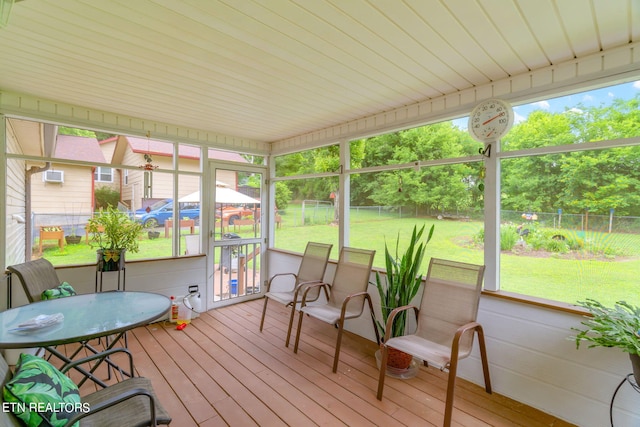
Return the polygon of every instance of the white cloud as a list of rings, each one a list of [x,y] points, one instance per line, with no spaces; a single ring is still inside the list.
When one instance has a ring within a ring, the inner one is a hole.
[[[616,95],[612,92],[608,92],[607,95],[609,98],[614,98],[615,96]]]
[[[636,89],[640,90],[640,79],[639,81],[635,81],[632,86],[633,86],[634,89]]]
[[[574,108],[569,109],[568,112],[574,113],[577,114],[583,114],[584,112],[583,110],[579,109],[574,107]]]
[[[537,107],[544,110],[548,110],[550,109],[550,105],[548,101],[539,101],[532,104],[535,107]]]
[[[594,97],[590,95],[584,95],[583,98],[583,102],[590,102],[594,100]]]
[[[527,118],[524,116],[514,111],[514,124],[516,124],[525,121]]]
[[[468,126],[468,117],[465,117],[461,118],[452,120],[452,124],[457,127],[461,130],[466,131]]]

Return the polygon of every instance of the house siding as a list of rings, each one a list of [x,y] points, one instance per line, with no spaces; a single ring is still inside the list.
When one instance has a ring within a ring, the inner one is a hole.
[[[91,201],[93,174],[92,168],[86,166],[66,165],[52,163],[51,169],[64,171],[64,183],[43,182],[43,172],[32,175],[32,214],[37,215],[47,215],[52,217],[52,222],[46,222],[47,225],[65,225],[67,221],[65,217],[80,213],[87,215],[91,215]],[[36,227],[41,224],[35,223]]]
[[[20,160],[8,159],[7,163],[5,183],[6,183],[6,201],[5,205],[6,213],[6,228],[5,259],[6,265],[10,265],[23,262],[25,261],[25,234],[26,230],[25,223],[19,221],[15,218],[20,217],[26,220],[25,195],[25,162]],[[20,149],[18,145],[16,136],[11,127],[7,125],[6,130],[6,142],[9,152],[19,152]]]

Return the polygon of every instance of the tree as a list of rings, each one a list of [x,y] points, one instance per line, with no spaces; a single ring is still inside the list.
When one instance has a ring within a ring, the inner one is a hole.
[[[501,180],[502,202],[503,209],[521,211],[553,211],[562,205],[559,192],[561,188],[561,166],[560,155],[542,155],[507,159],[500,164],[502,173]],[[566,114],[555,114],[543,111],[534,111],[527,120],[516,125],[502,141],[503,152],[548,146],[565,145],[574,143],[576,139],[571,126],[571,117]]]
[[[287,182],[281,181],[276,182],[276,193],[275,197],[276,207],[279,210],[283,210],[287,208],[291,200],[291,192],[288,187]]]
[[[120,199],[120,193],[114,190],[107,186],[104,186],[96,188],[94,197],[95,199],[95,209],[101,209],[116,208]]]
[[[470,208],[477,199],[473,195],[469,185],[469,176],[477,172],[469,165],[459,164],[435,167],[424,167],[417,170],[412,168],[389,172],[362,175],[352,180],[352,203],[364,204],[361,198],[365,197],[375,204],[390,206],[411,206],[432,212],[456,211]],[[469,135],[448,122],[430,125],[375,137],[367,140],[362,166],[373,166],[399,164],[405,164],[418,161],[461,157],[477,153],[479,144],[471,140]]]

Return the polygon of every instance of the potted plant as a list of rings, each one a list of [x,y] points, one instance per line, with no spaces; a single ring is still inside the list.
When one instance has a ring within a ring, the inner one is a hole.
[[[78,215],[75,209],[75,204],[72,204],[71,213],[66,214],[67,219],[67,223],[69,226],[70,234],[65,236],[66,244],[76,244],[80,243],[82,237],[77,234],[78,223],[79,223],[78,219]]]
[[[154,226],[155,224],[152,222],[145,222],[147,223],[143,223],[143,228],[148,230],[147,231],[147,235],[150,240],[156,239],[160,237],[160,231],[156,230]]]
[[[400,235],[397,236],[394,254],[390,250],[385,241],[385,258],[386,276],[382,276],[379,272],[376,272],[376,285],[380,298],[382,321],[375,319],[381,337],[385,336],[387,322],[389,315],[395,308],[408,305],[416,295],[422,283],[422,275],[420,270],[426,251],[426,246],[431,239],[434,231],[434,224],[430,229],[425,241],[421,241],[426,225],[424,225],[418,230],[415,225],[407,247],[403,254],[399,254],[400,240]],[[412,360],[411,356],[390,348],[388,365],[400,369],[408,368]],[[397,315],[391,329],[391,337],[402,336],[405,332],[407,310]]]
[[[77,244],[81,242],[82,237],[76,234],[77,230],[77,224],[73,224],[71,227],[71,231],[70,234],[65,236],[65,240],[67,244]]]
[[[88,220],[87,231],[92,234],[91,243],[99,246],[98,253],[98,269],[101,271],[113,271],[122,269],[124,265],[124,251],[137,252],[139,249],[138,238],[143,228],[142,224],[133,220],[127,213],[119,211],[110,207],[105,211],[101,209],[99,214]]]
[[[586,329],[572,328],[578,334],[574,337],[577,349],[583,341],[589,343],[589,348],[601,346],[606,347],[616,347],[629,354],[636,383],[640,384],[640,308],[623,301],[619,301],[612,307],[607,307],[593,299],[587,299],[576,304],[586,309],[590,314],[581,323]]]

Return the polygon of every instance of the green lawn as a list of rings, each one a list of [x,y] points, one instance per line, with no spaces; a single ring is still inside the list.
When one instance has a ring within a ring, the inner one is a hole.
[[[89,264],[96,263],[96,248],[86,244],[83,236],[81,243],[74,245],[65,245],[62,253],[56,245],[51,244],[52,241],[45,241],[46,245],[43,251],[43,257],[47,259],[55,265],[66,265]],[[157,239],[149,240],[145,232],[139,241],[139,253],[126,253],[126,260],[132,260],[166,257],[171,256],[171,245],[172,239],[168,238],[164,238],[164,231],[161,231],[161,237]],[[185,249],[185,244],[184,239],[181,239],[181,247]],[[34,248],[38,245],[36,241]]]
[[[640,235],[616,233],[587,233],[585,239],[603,247],[610,248],[610,252],[625,255],[595,258],[583,254],[563,255],[540,253],[518,255],[505,251],[501,257],[501,288],[508,291],[570,303],[587,298],[595,298],[609,305],[619,300],[625,300],[640,305],[640,293],[636,288],[636,279],[640,277]],[[395,214],[380,215],[376,212],[359,212],[351,216],[350,233],[350,246],[376,250],[375,266],[383,268],[385,241],[393,248],[399,232],[402,241],[407,241],[414,225],[429,227],[435,223],[434,237],[429,245],[423,269],[425,273],[430,256],[475,263],[483,263],[483,250],[471,243],[472,237],[482,229],[483,225],[480,221],[460,221],[407,218],[398,218]],[[338,259],[338,227],[334,225],[315,225],[300,227],[288,226],[288,219],[285,214],[282,228],[276,229],[276,247],[303,252],[308,240],[335,244],[330,258]],[[94,264],[96,260],[95,249],[83,243],[76,245],[66,245],[63,253],[51,245],[45,249],[44,256],[55,265]],[[140,241],[140,252],[127,255],[127,260],[144,259],[170,256],[171,250],[171,239],[160,238],[151,241],[145,235]]]
[[[595,258],[582,254],[560,256],[556,254],[534,252],[528,255],[519,255],[509,252],[503,252],[500,264],[502,290],[571,303],[588,298],[594,298],[610,305],[619,300],[624,300],[640,305],[640,296],[635,281],[640,275],[640,235],[616,233],[587,233],[585,239],[607,247],[614,253],[622,253],[626,256]],[[375,266],[384,268],[384,246],[386,240],[393,249],[396,237],[399,232],[402,239],[408,240],[413,226],[425,224],[429,227],[435,223],[434,236],[428,247],[423,269],[426,273],[428,257],[432,256],[474,263],[483,263],[484,254],[481,248],[470,244],[471,238],[482,229],[483,223],[475,221],[470,222],[411,218],[397,219],[352,218],[350,229],[350,246],[376,250]],[[332,259],[338,257],[337,241],[338,235],[337,227],[329,225],[283,228],[276,231],[276,246],[302,252],[308,240],[333,243]]]

